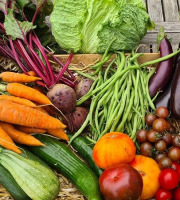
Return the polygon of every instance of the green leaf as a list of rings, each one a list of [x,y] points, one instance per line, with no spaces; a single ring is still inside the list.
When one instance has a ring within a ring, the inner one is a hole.
[[[7,35],[12,36],[10,37],[14,40],[18,38],[23,40],[24,39],[23,34],[25,37],[27,33],[31,30],[35,28],[37,26],[32,26],[34,25],[30,22],[25,21],[21,22],[15,19],[13,14],[13,10],[12,9],[8,9],[8,15],[5,16],[5,20],[4,25],[6,32]]]
[[[30,3],[30,0],[16,0],[17,7],[21,9],[22,11],[24,7],[29,3]]]
[[[3,13],[6,9],[6,5],[8,4],[8,0],[0,0],[0,9]]]

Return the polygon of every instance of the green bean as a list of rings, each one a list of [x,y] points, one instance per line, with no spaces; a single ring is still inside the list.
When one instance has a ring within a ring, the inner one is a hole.
[[[130,60],[130,62],[132,62],[138,58],[139,57],[145,54],[143,53],[137,53],[139,54],[135,54]]]
[[[135,135],[137,131],[137,124],[138,120],[138,116],[135,112],[134,117],[133,124],[133,128],[131,134],[131,138],[134,140],[135,139]]]
[[[88,125],[89,121],[89,113],[88,116],[87,115],[86,119],[79,130],[74,134],[68,143],[69,146],[75,138],[79,136],[86,127]]]
[[[140,67],[150,66],[151,65],[161,62],[170,58],[174,56],[179,53],[180,53],[180,50],[177,51],[172,53],[167,55],[167,56],[162,57],[158,59],[151,61],[149,61],[140,65]]]
[[[117,129],[117,131],[122,131],[120,130],[124,127],[124,123],[125,123],[127,119],[129,114],[131,111],[133,105],[134,95],[134,91],[132,88],[131,96],[128,106],[128,107],[124,115],[120,124]]]
[[[91,79],[94,81],[97,79],[93,77],[89,74],[84,73],[80,71],[77,71],[75,72],[83,76],[84,77]]]
[[[107,79],[108,73],[110,69],[114,63],[115,59],[113,59],[106,69],[104,75],[104,81],[108,80]]]

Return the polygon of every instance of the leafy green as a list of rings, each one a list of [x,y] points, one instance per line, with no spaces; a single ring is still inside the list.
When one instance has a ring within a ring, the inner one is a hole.
[[[23,22],[19,21],[14,18],[13,11],[12,9],[8,9],[8,13],[5,17],[4,27],[6,31],[6,34],[10,36],[14,40],[18,38],[23,40],[27,33],[31,30],[35,28],[37,26],[32,26],[34,25],[30,22],[24,21]]]
[[[114,40],[110,49],[111,51],[120,50],[130,50],[136,47],[140,42],[145,35],[148,29],[154,28],[154,24],[150,20],[148,13],[146,12],[146,8],[143,0],[72,0],[54,0],[54,8],[51,16],[52,32],[56,40],[61,47],[67,50],[76,52],[89,53],[103,53],[110,43]]]

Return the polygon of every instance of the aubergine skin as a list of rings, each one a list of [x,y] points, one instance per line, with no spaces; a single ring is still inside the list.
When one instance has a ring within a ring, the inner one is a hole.
[[[180,61],[180,53],[178,53],[175,58],[174,62],[173,71],[169,82],[171,82],[167,85],[169,86],[167,87],[163,90],[162,94],[160,93],[158,97],[155,101],[154,103],[155,103],[156,108],[161,107],[166,107],[170,109],[171,109],[170,103],[171,93],[172,82],[173,82],[175,75],[177,72]]]
[[[178,67],[178,68],[176,72],[172,83],[171,92],[171,96],[170,101],[171,111],[174,116],[178,119],[180,119],[180,61]]]
[[[173,67],[173,58],[170,58],[166,60],[159,63],[157,67],[156,71],[152,77],[150,78],[149,85],[149,89],[150,97],[153,98],[157,93],[159,91],[165,88],[165,87],[168,83],[172,73]],[[167,38],[165,38],[161,41],[160,46],[160,57],[163,57],[172,53],[173,52],[171,44]]]

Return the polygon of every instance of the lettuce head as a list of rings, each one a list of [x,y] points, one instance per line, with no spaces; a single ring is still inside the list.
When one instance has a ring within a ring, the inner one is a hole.
[[[50,19],[52,27],[52,32],[58,44],[64,49],[68,51],[78,52],[83,53],[103,53],[111,43],[110,51],[123,50],[130,50],[137,47],[142,39],[146,34],[148,29],[153,29],[154,25],[146,11],[144,0],[54,0],[54,8]]]

